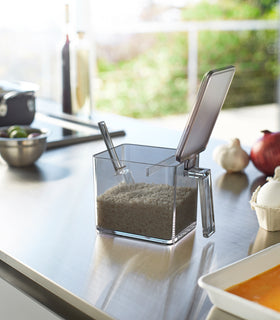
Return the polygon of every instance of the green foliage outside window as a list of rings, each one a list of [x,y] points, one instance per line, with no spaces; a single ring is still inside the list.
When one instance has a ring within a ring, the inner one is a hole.
[[[147,49],[127,59],[121,59],[117,61],[98,60],[98,67],[100,82],[100,87],[97,93],[96,102],[98,109],[137,118],[161,116],[172,114],[185,113],[192,107],[187,105],[187,95],[188,81],[187,77],[188,49],[188,35],[184,33],[164,33],[144,36],[146,40],[151,44]],[[279,73],[276,41],[277,37],[277,31],[271,30],[263,31],[244,31],[234,32],[200,31],[199,36],[198,77],[199,82],[203,74],[210,69],[232,64],[238,68],[224,108],[237,107],[275,102],[276,82]],[[261,0],[238,1],[234,0],[221,0],[214,4],[202,2],[195,6],[187,7],[182,11],[183,21],[198,20],[202,23],[206,20],[236,20],[259,19],[276,19],[276,12],[275,5],[277,1]],[[143,41],[141,37],[135,35],[132,41]]]

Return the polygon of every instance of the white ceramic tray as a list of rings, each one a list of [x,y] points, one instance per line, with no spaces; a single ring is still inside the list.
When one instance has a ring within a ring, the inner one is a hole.
[[[225,291],[225,289],[231,286],[244,281],[277,265],[280,264],[280,244],[278,244],[261,251],[244,259],[216,271],[210,274],[201,277],[198,282],[200,286],[206,290],[212,303],[221,309],[244,319],[251,320],[280,320],[280,313],[256,303],[232,294]]]

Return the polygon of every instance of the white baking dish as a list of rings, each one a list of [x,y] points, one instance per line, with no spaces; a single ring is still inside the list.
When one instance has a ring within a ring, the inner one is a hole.
[[[256,303],[232,294],[225,291],[225,289],[231,286],[244,281],[277,265],[280,264],[280,244],[276,244],[244,259],[216,271],[210,274],[201,277],[198,282],[199,285],[206,290],[212,303],[223,310],[247,320],[280,320],[280,313]]]

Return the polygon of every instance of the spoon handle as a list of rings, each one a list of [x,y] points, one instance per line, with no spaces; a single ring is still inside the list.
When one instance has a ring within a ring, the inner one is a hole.
[[[111,137],[106,124],[105,121],[102,121],[98,123],[99,128],[103,137],[105,143],[113,165],[116,172],[120,171],[123,167],[121,164],[112,141]]]

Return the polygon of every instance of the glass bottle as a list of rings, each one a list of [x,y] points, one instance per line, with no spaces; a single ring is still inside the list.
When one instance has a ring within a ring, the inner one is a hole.
[[[62,109],[64,113],[72,114],[71,88],[70,71],[70,49],[69,28],[69,6],[67,3],[65,7],[66,29],[66,39],[62,49]]]
[[[90,58],[90,46],[85,31],[78,31],[75,39],[71,48],[70,54],[71,58],[71,76],[72,108],[72,113],[78,116],[89,118],[91,117],[92,108],[91,95]]]

